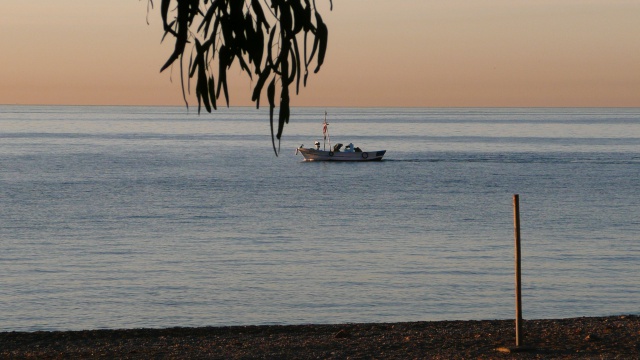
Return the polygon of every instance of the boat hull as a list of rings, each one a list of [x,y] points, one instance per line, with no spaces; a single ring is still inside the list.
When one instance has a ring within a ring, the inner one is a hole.
[[[313,149],[297,148],[296,153],[301,153],[305,161],[381,161],[387,150],[359,152],[338,152],[318,150]]]

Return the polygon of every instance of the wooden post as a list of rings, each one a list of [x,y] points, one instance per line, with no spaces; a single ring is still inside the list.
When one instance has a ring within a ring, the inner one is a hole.
[[[514,352],[522,352],[534,350],[534,348],[523,346],[522,313],[521,290],[521,266],[520,225],[519,202],[519,194],[513,194],[514,220],[515,255],[515,265],[516,309],[515,323],[516,329],[516,343],[514,348],[500,347],[495,350],[509,353]]]
[[[516,311],[515,323],[516,329],[516,347],[519,347],[523,345],[522,340],[522,313],[521,290],[521,263],[520,230],[519,198],[518,194],[513,194],[514,220],[514,227],[515,249],[515,279]]]

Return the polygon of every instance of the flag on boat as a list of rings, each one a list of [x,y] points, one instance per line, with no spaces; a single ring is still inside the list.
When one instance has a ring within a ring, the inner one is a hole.
[[[325,118],[325,121],[323,123],[323,131],[324,139],[328,138],[327,137],[327,135],[328,127],[327,129],[328,124]]]

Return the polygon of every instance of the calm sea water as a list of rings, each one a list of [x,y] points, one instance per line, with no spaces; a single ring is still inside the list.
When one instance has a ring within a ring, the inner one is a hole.
[[[0,106],[0,331],[124,328],[221,325],[372,322],[469,319],[509,319],[514,315],[512,194],[520,194],[522,233],[524,317],[529,319],[640,313],[640,109],[329,109],[331,140],[371,150],[387,149],[385,161],[373,163],[303,163],[293,150],[321,139],[321,124],[325,109],[293,108],[291,124],[286,127],[279,158],[272,153],[267,112],[238,107],[200,116],[181,107],[58,107]]]

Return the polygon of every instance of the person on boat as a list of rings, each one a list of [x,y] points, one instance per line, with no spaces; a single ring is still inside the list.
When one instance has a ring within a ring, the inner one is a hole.
[[[314,146],[315,144],[315,150],[319,150],[320,148],[320,143],[319,141],[315,141]]]
[[[350,144],[346,146],[345,151],[346,152],[354,152],[354,147],[352,143],[350,143]]]

